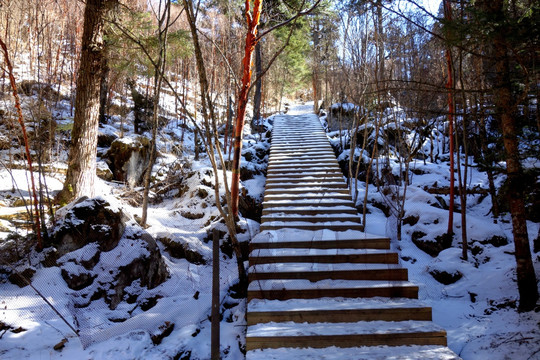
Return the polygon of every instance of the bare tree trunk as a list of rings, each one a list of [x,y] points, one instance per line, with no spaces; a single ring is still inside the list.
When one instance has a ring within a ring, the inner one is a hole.
[[[224,159],[223,159],[219,142],[217,138],[217,132],[215,126],[213,105],[210,100],[209,90],[204,59],[200,45],[197,31],[195,14],[192,1],[188,0],[184,0],[183,4],[188,20],[193,41],[201,91],[201,95],[203,115],[206,129],[206,149],[213,168],[215,183],[214,189],[217,207],[226,224],[231,241],[232,246],[236,256],[239,279],[241,287],[247,286],[247,274],[243,264],[241,249],[236,234],[236,226],[231,208],[232,202],[232,196],[228,191],[227,177],[225,173]],[[221,206],[221,200],[219,190],[219,176],[215,153],[218,152],[224,174],[224,180],[226,200],[229,205],[228,212]],[[202,138],[204,134],[200,134]]]
[[[255,47],[255,68],[256,74],[255,91],[253,103],[253,119],[254,125],[258,123],[261,117],[261,111],[262,89],[262,74],[263,70],[262,65],[262,44],[259,40]]]
[[[68,162],[68,169],[63,188],[56,198],[57,202],[64,204],[75,198],[83,196],[94,196],[94,186],[96,174],[96,162],[99,109],[99,99],[100,81],[102,70],[102,58],[106,56],[103,36],[105,19],[108,12],[116,2],[116,0],[88,0],[85,7],[84,16],[84,25],[80,65],[77,78],[77,87],[75,103],[75,113]]]
[[[146,226],[148,210],[148,206],[152,169],[156,161],[157,141],[157,134],[159,115],[159,102],[166,62],[167,39],[170,22],[171,10],[171,0],[167,0],[162,14],[161,8],[162,4],[161,1],[158,6],[157,16],[159,17],[158,22],[158,31],[159,53],[157,61],[157,66],[154,70],[154,92],[153,107],[152,134],[149,164],[144,177],[144,186],[142,210],[141,225]]]
[[[501,120],[504,144],[506,152],[506,158],[508,189],[508,198],[512,220],[512,224],[514,240],[518,289],[520,297],[519,308],[522,312],[533,310],[539,297],[536,276],[532,261],[526,219],[525,205],[523,189],[523,171],[519,156],[519,144],[517,136],[517,127],[515,115],[516,105],[511,92],[512,86],[510,76],[510,61],[506,41],[509,31],[504,25],[500,25],[498,29],[494,32],[493,43],[495,62],[495,73],[494,100],[497,113]],[[504,18],[504,0],[487,0],[480,3],[493,18]]]
[[[455,196],[454,193],[455,186],[454,181],[454,132],[453,128],[454,122],[454,117],[453,76],[453,67],[451,51],[448,44],[445,55],[446,56],[448,76],[446,86],[448,93],[448,124],[449,122],[448,130],[450,165],[450,192],[448,218],[448,227],[446,235],[449,241],[453,236],[453,223],[454,201]],[[451,6],[449,0],[443,0],[444,4],[444,10],[445,18],[448,22],[452,20]]]
[[[99,123],[106,124],[106,115],[108,99],[109,89],[109,79],[110,68],[108,62],[108,55],[104,55],[102,59],[103,63],[102,64],[102,68],[103,70],[101,74],[100,81],[99,109]]]
[[[231,193],[232,202],[231,209],[234,216],[238,217],[239,186],[240,180],[240,164],[243,135],[244,123],[252,72],[251,73],[252,57],[257,40],[258,25],[262,8],[262,0],[255,0],[253,6],[253,13],[250,9],[250,0],[245,0],[245,14],[247,21],[248,31],[246,36],[243,63],[243,73],[241,86],[238,100],[235,127],[234,147],[232,172]]]

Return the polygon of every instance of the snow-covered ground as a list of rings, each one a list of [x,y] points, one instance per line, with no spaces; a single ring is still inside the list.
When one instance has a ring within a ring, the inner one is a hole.
[[[92,308],[93,323],[101,326],[89,328],[75,321],[82,309],[75,309],[68,295],[72,292],[62,278],[58,267],[38,268],[32,284],[69,322],[80,329],[82,337],[77,337],[52,309],[29,287],[20,288],[10,283],[0,283],[0,322],[12,327],[0,330],[0,360],[39,359],[210,359],[210,326],[211,242],[207,242],[207,224],[217,212],[212,188],[206,185],[214,181],[208,174],[209,164],[204,158],[198,162],[190,160],[193,174],[186,182],[188,187],[184,196],[169,198],[150,207],[148,232],[157,238],[168,237],[178,239],[203,256],[205,264],[196,265],[185,260],[172,258],[161,248],[172,277],[153,291],[163,297],[147,312],[136,312],[127,321],[116,323],[110,320],[124,317],[131,310],[126,302],[113,311],[104,303],[97,302]],[[392,247],[400,253],[402,264],[408,268],[410,281],[420,286],[419,299],[433,308],[434,322],[447,330],[449,347],[465,360],[540,359],[540,312],[518,313],[516,307],[518,297],[510,220],[509,214],[501,216],[495,224],[489,213],[491,207],[490,198],[470,194],[468,204],[468,231],[472,252],[468,261],[461,260],[459,247],[460,219],[456,213],[454,247],[443,251],[435,258],[418,249],[412,241],[412,232],[423,231],[425,239],[432,239],[445,231],[448,213],[436,206],[438,200],[423,189],[437,183],[439,187],[448,186],[448,166],[445,162],[433,163],[419,161],[410,165],[422,175],[414,175],[407,192],[406,214],[419,217],[415,225],[404,225],[402,241],[397,241],[395,221],[370,203],[365,230],[371,234],[389,236],[392,240]],[[221,347],[223,359],[243,359],[242,349],[245,344],[245,300],[233,298],[227,291],[237,279],[235,261],[222,254],[221,271],[222,306]],[[275,350],[268,359],[340,359],[365,355],[367,350],[330,348],[325,355],[316,357],[307,350]],[[461,279],[450,285],[443,285],[434,279],[430,271],[461,272]],[[265,177],[259,174],[253,179],[243,185],[253,197],[262,197]],[[174,323],[174,330],[158,345],[154,345],[152,337],[166,321]],[[99,180],[99,187],[101,195],[120,195],[120,185]],[[258,232],[258,224],[245,219],[242,226],[249,230],[240,236],[246,240]],[[380,359],[407,359],[407,353],[395,354],[391,348],[381,349]],[[487,179],[484,173],[472,171],[470,184],[487,187]],[[8,172],[2,168],[0,187],[3,195],[11,190]],[[290,108],[289,115],[311,112],[313,103]],[[194,146],[193,140],[187,132],[183,156],[190,157]],[[22,190],[26,188],[25,172],[17,170],[12,173]],[[509,239],[509,243],[498,247],[486,242],[495,235]],[[369,200],[384,204],[380,193],[371,185],[368,196]],[[531,239],[538,234],[539,224],[528,222]],[[131,214],[139,214],[140,210],[125,201],[123,205]],[[60,188],[59,180],[51,178],[47,182],[54,191]],[[540,279],[540,258],[534,253],[535,270]],[[182,215],[185,211],[203,216],[195,221]],[[365,194],[365,185],[359,181],[359,205]],[[171,135],[165,135],[164,149],[176,139]],[[202,188],[208,195],[202,199],[197,195]],[[54,349],[63,339],[67,339],[62,349]],[[435,359],[444,359],[448,355],[441,352]],[[166,156],[161,160],[163,164],[174,159]],[[7,211],[8,207],[0,207],[1,212]],[[399,171],[395,162],[393,171]],[[178,130],[171,127],[170,134]]]

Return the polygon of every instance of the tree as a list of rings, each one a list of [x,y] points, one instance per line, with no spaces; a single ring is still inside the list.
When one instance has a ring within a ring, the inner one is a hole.
[[[117,0],[88,0],[85,7],[80,64],[78,73],[75,103],[75,113],[68,160],[68,168],[63,188],[56,197],[57,202],[64,204],[76,198],[83,196],[93,196],[95,192],[96,162],[98,127],[99,123],[100,85],[101,75],[103,71],[103,57],[106,56],[104,34],[105,20],[110,10],[117,4]]]
[[[486,26],[487,36],[486,46],[491,47],[493,59],[494,81],[493,94],[496,114],[500,120],[506,154],[506,161],[508,188],[508,198],[511,215],[514,240],[518,289],[520,298],[519,309],[523,311],[533,310],[539,297],[537,281],[531,255],[526,219],[525,205],[523,189],[523,171],[520,158],[518,135],[518,126],[516,117],[517,105],[512,86],[511,65],[514,61],[512,47],[516,40],[512,38],[516,29],[512,29],[512,25],[516,25],[520,23],[511,17],[510,10],[505,8],[508,4],[501,0],[482,0],[477,3],[478,9],[483,16],[482,19],[489,19],[490,27]],[[492,70],[488,67],[486,75]]]
[[[250,10],[250,1],[246,0],[245,5],[245,13],[248,29],[245,41],[245,51],[242,66],[243,71],[242,74],[241,86],[237,101],[237,107],[234,137],[234,145],[231,188],[232,206],[232,213],[236,218],[238,215],[238,203],[240,176],[240,160],[245,119],[245,114],[248,101],[248,94],[251,83],[252,72],[251,68],[252,64],[252,55],[254,51],[256,43],[258,42],[257,35],[262,6],[262,0],[255,0],[253,7],[253,11]]]

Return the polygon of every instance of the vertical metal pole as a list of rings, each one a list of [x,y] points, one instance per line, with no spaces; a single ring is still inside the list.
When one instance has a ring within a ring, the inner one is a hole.
[[[213,231],[213,263],[212,286],[212,293],[211,334],[211,360],[220,360],[220,300],[219,277],[219,234],[216,228]]]

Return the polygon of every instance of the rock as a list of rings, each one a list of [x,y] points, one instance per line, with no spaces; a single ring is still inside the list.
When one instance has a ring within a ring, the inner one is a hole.
[[[247,194],[244,189],[241,190],[244,190],[239,198],[239,210],[243,217],[248,218],[260,223],[261,221],[263,206],[262,201],[254,198]]]
[[[91,233],[92,242],[88,242],[83,246],[73,251],[65,253],[65,249],[75,244],[80,245],[80,241],[74,242],[71,235],[64,234],[63,240],[68,238],[68,247],[62,247],[64,255],[57,260],[61,270],[61,274],[69,288],[80,292],[74,298],[75,306],[82,307],[88,306],[90,302],[103,298],[110,308],[114,309],[124,300],[134,302],[144,287],[150,289],[154,288],[167,279],[169,273],[156,242],[151,235],[146,232],[132,220],[128,222],[122,222],[120,238],[112,242],[95,239],[95,231],[102,228],[103,223],[96,222],[92,226],[84,227],[84,220],[78,218],[81,224],[81,230]],[[84,204],[87,208],[89,203],[94,203],[94,210],[99,213],[106,207],[99,200],[96,205],[95,199],[88,199],[78,204]],[[112,214],[118,216],[124,212],[117,208]],[[71,208],[67,213],[66,217],[73,213]],[[127,287],[136,293],[127,293]],[[82,238],[89,238],[82,233]]]
[[[166,238],[160,238],[159,241],[164,244],[165,248],[170,255],[175,258],[184,259],[191,263],[199,265],[200,264],[206,264],[206,261],[202,255],[191,249],[188,244],[179,240],[174,240],[170,238],[164,237]]]
[[[35,239],[31,236],[22,236],[16,233],[9,233],[5,239],[0,239],[0,264],[4,265],[7,264],[14,264],[18,261],[26,256],[31,250],[35,245]]]
[[[151,151],[150,142],[146,137],[140,136],[128,137],[115,140],[111,145],[105,156],[113,175],[113,179],[119,181],[127,183],[128,186],[132,188],[142,184],[144,173],[149,164]]]
[[[98,138],[97,143],[98,147],[109,148],[112,144],[119,137],[114,134],[108,133],[104,133],[100,132],[99,134],[98,132]]]
[[[118,267],[118,272],[112,283],[105,300],[109,303],[111,309],[115,309],[118,304],[124,299],[124,289],[132,284],[135,280],[139,280],[140,286],[144,286],[150,289],[154,288],[166,280],[169,274],[156,242],[152,236],[141,229],[142,230],[130,236],[132,240],[137,240],[139,249],[145,251],[140,251],[138,255],[125,265]],[[131,247],[136,246],[132,242]]]
[[[199,198],[204,199],[208,196],[208,191],[205,189],[201,187],[199,187],[196,191],[195,193]]]
[[[61,213],[65,213],[65,216],[57,222],[57,225],[53,231],[51,242],[57,249],[59,257],[78,249],[90,243],[97,243],[100,251],[109,251],[116,247],[124,231],[126,223],[130,218],[122,210],[105,199],[101,197],[97,197],[91,199],[81,198],[67,206]]]
[[[181,214],[181,216],[188,219],[195,220],[203,218],[206,215],[203,213],[195,213],[187,211],[182,211]]]
[[[426,239],[421,239],[427,235],[420,231],[414,231],[411,236],[412,242],[421,250],[425,252],[435,258],[442,250],[448,249],[452,243],[452,237],[448,237],[447,234],[436,236],[434,240]]]
[[[28,266],[23,266],[25,267],[20,267],[16,269],[10,274],[9,273],[8,279],[11,283],[16,285],[22,288],[28,285],[36,271],[34,267]]]
[[[80,290],[90,286],[93,282],[97,275],[90,272],[70,272],[65,268],[61,268],[61,274],[64,280],[70,289],[76,290]]]
[[[484,245],[490,244],[494,246],[495,247],[499,247],[503,246],[508,245],[509,242],[508,239],[504,236],[495,235],[490,238],[489,238],[479,242]]]
[[[102,161],[98,161],[96,165],[96,175],[100,178],[106,181],[110,181],[113,180],[113,174],[106,162]]]
[[[429,273],[439,282],[445,285],[449,285],[454,283],[461,279],[463,275],[460,271],[451,272],[435,270],[431,270]]]
[[[417,224],[420,218],[418,215],[408,215],[410,216],[406,216],[403,220],[403,224],[405,225],[408,225],[413,226]]]

